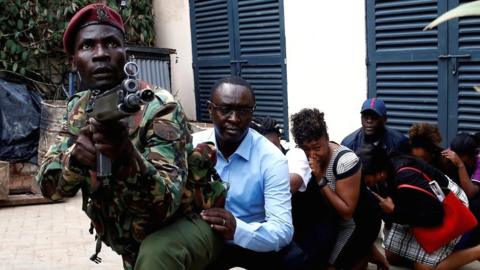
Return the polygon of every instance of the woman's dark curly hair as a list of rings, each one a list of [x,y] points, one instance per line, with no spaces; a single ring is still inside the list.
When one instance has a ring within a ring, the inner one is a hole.
[[[318,109],[310,109],[306,108],[291,116],[291,120],[292,126],[291,131],[293,135],[295,141],[298,146],[302,145],[306,142],[319,139],[325,135],[328,139],[327,127],[326,123],[324,119],[324,113],[319,111]]]
[[[443,149],[439,146],[442,140],[441,135],[439,129],[437,125],[424,122],[419,123],[413,123],[408,132],[409,141],[411,148],[422,148],[426,150],[431,154],[433,159],[438,159],[440,156]]]
[[[419,143],[427,143],[435,145],[439,145],[440,144],[442,140],[440,132],[438,126],[430,123],[423,122],[421,123],[413,123],[408,132],[409,140],[410,138],[411,144],[413,141],[413,145],[416,141],[423,141]]]

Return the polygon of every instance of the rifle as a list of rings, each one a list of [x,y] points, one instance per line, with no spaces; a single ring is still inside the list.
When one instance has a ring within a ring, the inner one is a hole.
[[[92,90],[92,96],[86,111],[88,116],[92,117],[101,122],[109,122],[116,121],[134,114],[140,110],[142,105],[146,104],[152,101],[155,95],[151,89],[139,90],[139,82],[137,78],[139,69],[136,63],[132,62],[127,62],[124,66],[124,72],[126,76],[122,83],[113,88],[103,92],[96,90]],[[108,178],[111,174],[111,160],[107,157],[99,152],[97,154],[97,176],[99,177]],[[108,179],[105,178],[104,185],[108,185]]]

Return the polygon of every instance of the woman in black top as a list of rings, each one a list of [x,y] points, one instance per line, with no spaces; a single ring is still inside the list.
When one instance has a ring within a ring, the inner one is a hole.
[[[480,258],[480,246],[454,251],[455,245],[460,238],[454,239],[448,244],[429,254],[422,249],[411,233],[410,226],[428,227],[437,226],[442,223],[444,211],[439,200],[421,191],[410,188],[398,188],[403,184],[408,184],[431,192],[428,182],[418,170],[426,174],[430,179],[435,179],[444,191],[451,190],[465,203],[467,203],[466,195],[457,185],[438,170],[419,159],[409,156],[396,153],[387,154],[384,148],[368,145],[356,152],[362,163],[362,175],[367,186],[376,191],[380,207],[392,219],[393,223],[391,230],[386,234],[385,245],[387,259],[393,264],[401,262],[409,262],[413,269],[457,269],[463,265]],[[401,169],[406,167],[412,167],[417,170]]]

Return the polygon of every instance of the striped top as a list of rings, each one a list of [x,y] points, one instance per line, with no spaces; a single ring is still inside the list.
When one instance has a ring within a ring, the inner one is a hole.
[[[333,151],[326,173],[326,176],[329,187],[334,191],[336,191],[336,181],[340,181],[356,173],[360,168],[360,162],[355,153],[345,146],[341,145]],[[333,265],[342,250],[352,235],[355,229],[355,222],[353,218],[346,220],[339,218],[338,222],[339,230],[338,236],[336,242],[329,259],[329,263]],[[336,158],[341,152],[345,152],[338,159]]]

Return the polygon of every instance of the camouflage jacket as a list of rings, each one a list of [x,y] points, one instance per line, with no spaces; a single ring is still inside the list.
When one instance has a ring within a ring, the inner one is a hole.
[[[61,200],[65,197],[74,196],[81,188],[84,198],[83,209],[90,218],[100,239],[118,253],[134,262],[140,242],[149,234],[174,217],[182,201],[191,203],[183,189],[187,181],[187,159],[191,144],[190,130],[183,110],[170,93],[158,88],[154,90],[156,98],[138,113],[128,118],[130,138],[142,158],[113,168],[108,187],[104,186],[92,172],[70,162],[70,156],[80,129],[87,124],[86,108],[91,95],[91,91],[84,91],[74,95],[68,103],[63,130],[60,134],[57,143],[50,148],[46,155],[36,178],[44,196],[53,200]],[[182,207],[183,211],[190,211],[193,207]],[[218,194],[225,191],[219,189]],[[143,88],[150,86],[144,84]]]

